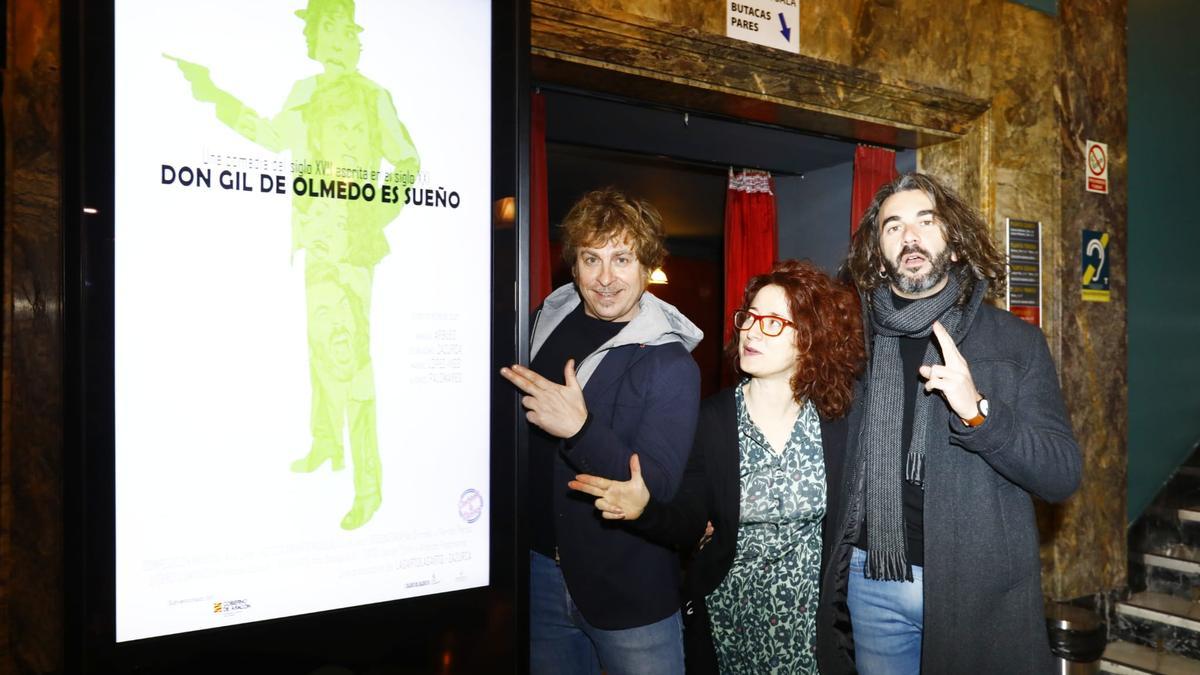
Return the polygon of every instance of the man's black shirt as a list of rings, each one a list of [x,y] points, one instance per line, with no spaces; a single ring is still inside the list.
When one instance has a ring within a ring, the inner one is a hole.
[[[530,364],[532,370],[555,383],[565,384],[564,368],[568,359],[574,359],[577,367],[580,361],[616,335],[626,326],[628,322],[612,322],[587,316],[582,303],[562,320],[546,340]],[[555,557],[556,538],[553,490],[569,491],[566,485],[553,485],[554,463],[561,439],[551,436],[534,425],[530,425],[529,444],[529,479],[531,527],[530,549],[549,557]]]

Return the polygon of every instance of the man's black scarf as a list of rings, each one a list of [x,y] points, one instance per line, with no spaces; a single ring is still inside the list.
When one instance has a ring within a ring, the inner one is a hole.
[[[933,398],[924,391],[924,380],[919,382],[907,462],[902,472],[902,430],[905,398],[902,391],[904,381],[899,346],[900,337],[919,338],[931,336],[933,322],[938,320],[958,344],[963,339],[987,291],[987,280],[976,279],[970,299],[963,305],[958,303],[961,287],[968,281],[969,267],[959,266],[949,272],[947,287],[932,297],[912,302],[900,309],[896,309],[890,287],[885,284],[873,289],[870,298],[870,324],[874,335],[864,418],[859,443],[865,457],[866,475],[865,499],[868,539],[867,578],[884,580],[912,580],[911,567],[906,552],[901,478],[924,488],[927,430],[948,428],[950,414],[947,404],[933,405]],[[943,363],[932,339],[924,356],[923,364]]]

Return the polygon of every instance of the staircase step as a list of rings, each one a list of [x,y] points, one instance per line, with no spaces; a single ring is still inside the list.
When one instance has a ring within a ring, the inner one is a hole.
[[[1195,548],[1200,548],[1200,500],[1193,497],[1186,500],[1175,512],[1174,516],[1178,524],[1176,528],[1178,535],[1177,542]]]
[[[1146,551],[1174,545],[1181,545],[1200,548],[1200,487],[1185,494],[1180,494],[1172,498],[1160,498],[1138,518],[1128,532],[1128,541],[1131,551]]]
[[[1200,672],[1200,661],[1173,654],[1160,652],[1152,648],[1128,642],[1118,641],[1109,644],[1105,650],[1100,663],[1101,671],[1118,675],[1195,675]]]
[[[1118,603],[1117,612],[1129,616],[1134,616],[1194,631],[1200,632],[1200,603],[1184,598],[1162,593],[1148,592],[1132,594],[1128,600]]]
[[[1135,553],[1131,557],[1146,565],[1168,569],[1187,574],[1200,574],[1200,552],[1191,547],[1176,545],[1151,550],[1143,553]]]
[[[1200,660],[1200,604],[1189,599],[1162,593],[1142,592],[1131,595],[1128,600],[1117,603],[1114,634],[1124,640],[1145,646],[1163,648],[1172,653]]]
[[[1119,675],[1124,673],[1176,675],[1185,673],[1200,675],[1200,446],[1199,442],[1187,460],[1160,489],[1153,502],[1128,529],[1128,587],[1109,598],[1109,642],[1100,662],[1100,671]]]
[[[1200,465],[1183,465],[1176,471],[1159,492],[1154,501],[1153,506],[1162,507],[1170,507],[1189,506],[1200,503]]]
[[[1200,505],[1196,505],[1196,496],[1188,495],[1176,500],[1177,503],[1157,503],[1149,507],[1143,512],[1143,516],[1149,515],[1165,522],[1170,522],[1174,521],[1192,523],[1200,522]]]
[[[1146,591],[1169,594],[1189,599],[1200,599],[1200,551],[1193,547],[1176,544],[1170,544],[1144,550],[1139,553],[1131,553],[1129,559],[1129,571],[1130,589],[1134,591]]]

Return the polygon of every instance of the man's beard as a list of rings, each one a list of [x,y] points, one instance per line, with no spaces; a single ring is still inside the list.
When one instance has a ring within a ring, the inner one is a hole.
[[[903,248],[894,261],[885,261],[889,280],[894,287],[903,293],[911,295],[923,293],[939,284],[946,276],[952,263],[950,247],[947,247],[935,257],[930,256],[927,250],[915,245],[911,245]],[[913,276],[905,274],[900,270],[900,260],[912,253],[917,253],[931,261],[931,269],[923,275]]]

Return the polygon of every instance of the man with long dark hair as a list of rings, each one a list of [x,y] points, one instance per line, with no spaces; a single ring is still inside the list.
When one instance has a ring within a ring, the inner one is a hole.
[[[901,176],[878,191],[852,242],[847,268],[862,294],[870,366],[851,417],[844,483],[829,488],[828,517],[836,519],[822,584],[822,672],[846,672],[853,666],[864,675],[934,673],[1047,673],[1053,670],[1044,621],[1037,534],[1032,497],[1061,502],[1072,494],[1080,481],[1080,453],[1067,419],[1054,366],[1043,336],[1036,328],[984,301],[1003,292],[1007,266],[982,217],[948,187],[930,176],[914,173]]]

